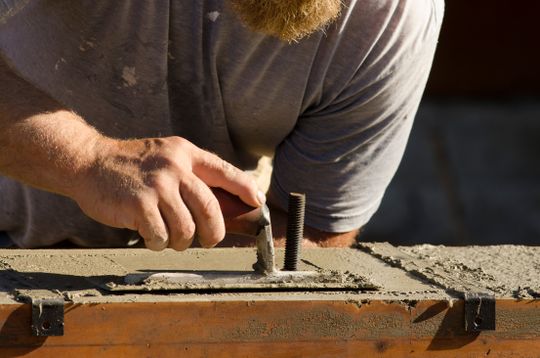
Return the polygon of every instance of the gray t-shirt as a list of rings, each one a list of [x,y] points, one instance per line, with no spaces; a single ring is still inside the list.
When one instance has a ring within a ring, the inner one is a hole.
[[[0,55],[24,78],[76,112],[106,135],[120,138],[182,136],[244,169],[251,169],[262,155],[274,155],[274,170],[270,188],[282,207],[286,208],[287,193],[293,191],[307,193],[306,224],[324,231],[343,232],[363,226],[376,210],[401,158],[431,65],[443,14],[443,0],[348,0],[339,19],[325,30],[293,44],[250,31],[238,19],[225,0],[183,1],[135,1],[3,0],[0,4]],[[31,188],[0,176],[0,231],[6,231],[17,245],[27,248],[48,245],[67,239],[84,246],[122,246],[133,236],[130,231],[108,228],[84,216],[76,204],[69,199]]]

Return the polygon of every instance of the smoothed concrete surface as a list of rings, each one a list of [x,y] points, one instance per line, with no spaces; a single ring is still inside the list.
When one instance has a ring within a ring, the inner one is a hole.
[[[251,266],[255,260],[255,249],[248,248],[191,249],[183,252],[168,251],[154,252],[144,249],[92,249],[26,250],[10,249],[0,250],[0,302],[7,303],[34,294],[40,295],[44,290],[61,295],[68,301],[84,303],[99,302],[133,302],[251,300],[348,300],[357,301],[374,299],[404,301],[428,299],[441,300],[461,299],[460,294],[468,290],[492,293],[498,298],[521,299],[537,298],[540,291],[540,247],[516,246],[467,247],[451,247],[424,245],[409,247],[394,247],[388,244],[362,244],[362,249],[304,249],[299,270],[323,269],[357,274],[381,288],[375,291],[359,289],[304,291],[271,290],[259,292],[147,292],[142,288],[139,292],[115,293],[103,289],[106,283],[122,280],[127,275],[141,273],[193,271],[223,271],[252,272]],[[277,249],[277,263],[283,263],[283,250]]]
[[[381,288],[375,292],[360,290],[352,293],[350,289],[340,290],[308,292],[243,292],[201,293],[175,294],[174,292],[156,293],[142,291],[119,296],[101,289],[106,283],[123,279],[126,275],[136,273],[190,271],[236,271],[253,272],[251,267],[255,260],[255,250],[250,248],[219,248],[217,249],[192,249],[182,252],[167,250],[155,253],[145,249],[76,249],[54,250],[0,250],[0,286],[2,300],[10,300],[18,291],[28,295],[30,291],[47,290],[60,293],[69,300],[81,302],[93,302],[140,299],[175,300],[191,299],[196,296],[203,300],[209,299],[213,300],[234,297],[238,299],[260,299],[276,297],[291,299],[335,298],[340,295],[372,298],[382,296],[388,299],[409,299],[414,296],[427,297],[434,299],[452,299],[443,290],[429,283],[425,283],[400,269],[392,267],[378,259],[356,249],[303,249],[299,270],[312,270],[317,269],[334,270],[360,275]],[[277,249],[277,263],[283,263],[283,250]]]

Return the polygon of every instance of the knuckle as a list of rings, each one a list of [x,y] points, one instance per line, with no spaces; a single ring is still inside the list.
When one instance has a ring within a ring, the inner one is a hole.
[[[182,236],[186,239],[192,239],[194,236],[196,231],[196,227],[194,222],[190,220],[189,223],[186,223],[183,228],[183,234]]]
[[[221,166],[221,170],[225,179],[229,181],[242,182],[247,182],[251,180],[244,172],[233,165],[225,161],[222,161]]]
[[[185,150],[189,149],[192,145],[192,143],[186,139],[181,137],[175,136],[171,136],[173,137],[168,137],[168,140],[171,145],[172,146],[177,149],[184,150]]]
[[[153,251],[160,251],[167,247],[167,242],[166,238],[163,238],[156,235],[151,229],[146,227],[141,227],[138,231],[140,235],[145,241],[145,246],[149,249]]]
[[[215,246],[220,242],[222,241],[224,235],[224,231],[222,236],[221,231],[217,230],[211,232],[208,236],[203,239],[205,240],[200,240],[200,243],[202,247],[206,248],[210,248]]]
[[[153,193],[146,191],[141,193],[138,193],[131,198],[130,203],[132,209],[136,214],[139,218],[142,223],[146,222],[145,218],[151,215],[154,209],[157,204],[157,196]]]
[[[176,251],[183,251],[190,247],[191,241],[192,240],[174,240],[173,242],[172,240],[169,246],[169,247]]]
[[[228,173],[235,173],[236,171],[236,167],[233,166],[233,165],[226,161],[220,158],[220,165],[223,172]]]
[[[167,247],[167,245],[161,241],[155,240],[145,240],[145,244],[147,248],[153,251],[161,251]]]
[[[154,145],[154,146],[159,148],[163,146],[165,144],[165,140],[162,138],[153,138],[152,141]]]
[[[157,234],[158,233],[154,233],[151,237],[149,241],[156,249],[157,250],[161,250],[165,249],[168,245],[168,238]]]
[[[166,169],[170,167],[174,164],[174,156],[167,153],[159,153],[161,154],[151,155],[144,159],[141,163],[141,170],[145,173],[149,173],[158,172],[161,170]]]
[[[225,236],[225,228],[223,224],[224,223],[216,222],[215,223],[208,225],[208,229],[203,231],[199,232],[199,241],[202,247],[206,248],[210,248],[215,246],[222,241]]]
[[[151,184],[151,188],[158,193],[158,197],[166,194],[171,185],[171,181],[166,175],[162,174],[161,175],[157,175],[153,176],[153,179]]]
[[[219,203],[217,201],[213,196],[206,196],[202,202],[201,203],[201,208],[200,213],[204,221],[207,222],[215,219],[216,216],[220,211]]]
[[[194,222],[190,220],[189,222],[184,222],[178,226],[178,233],[176,239],[176,241],[180,240],[181,241],[191,240],[193,237],[195,233],[196,228]]]
[[[229,180],[233,180],[239,176],[242,171],[230,163],[222,159],[218,156],[212,153],[208,152],[208,156],[204,162],[204,165],[214,171],[219,173],[224,179]]]
[[[176,212],[174,221],[177,223],[172,228],[171,238],[170,241],[169,246],[175,250],[182,251],[186,249],[190,246],[194,236],[196,228],[195,224],[192,218],[188,215],[184,215],[180,212]]]
[[[144,214],[147,210],[147,200],[145,196],[139,195],[135,195],[132,199],[130,204],[134,211],[140,215],[144,215]]]

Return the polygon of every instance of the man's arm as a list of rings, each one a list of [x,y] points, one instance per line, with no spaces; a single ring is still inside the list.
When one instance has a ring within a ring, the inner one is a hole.
[[[365,225],[376,211],[401,159],[432,63],[442,16],[442,1],[425,0],[418,4],[383,2],[380,8],[367,11],[359,4],[350,4],[349,15],[339,19],[337,25],[329,28],[325,42],[313,63],[328,64],[320,69],[313,66],[307,93],[302,104],[305,111],[300,114],[294,128],[278,147],[273,158],[273,174],[268,201],[285,210],[289,191],[306,193],[306,225],[323,231],[336,233],[353,232]],[[352,46],[354,42],[362,45]]]
[[[347,232],[339,233],[325,232],[305,225],[304,230],[304,236],[303,247],[350,247],[355,243],[361,229],[352,230]],[[285,243],[287,219],[287,213],[273,205],[270,205],[272,224],[273,233],[275,240],[277,246],[284,247]]]
[[[251,177],[212,154],[198,148],[188,141],[179,137],[121,140],[103,136],[80,117],[63,106],[13,73],[5,62],[0,58],[0,159],[0,173],[35,187],[70,197],[75,200],[88,216],[106,225],[138,231],[150,249],[159,250],[169,246],[180,251],[189,247],[196,232],[202,246],[210,247],[222,240],[225,234],[225,230],[219,204],[208,186],[220,187],[238,196],[249,205],[259,206],[264,200]]]

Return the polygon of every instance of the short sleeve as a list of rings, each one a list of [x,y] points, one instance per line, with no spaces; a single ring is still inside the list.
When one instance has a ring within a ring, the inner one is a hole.
[[[324,86],[317,102],[307,108],[298,119],[295,128],[277,149],[274,158],[274,169],[270,189],[270,195],[277,205],[286,209],[288,192],[302,192],[306,194],[306,225],[326,232],[347,232],[364,226],[378,208],[384,193],[400,163],[418,106],[430,71],[442,18],[443,1],[402,1],[390,11],[369,53],[360,59],[351,43],[366,43],[356,39],[362,35],[356,26],[342,26],[338,48],[333,50],[334,62],[338,62],[342,71],[355,69],[348,80],[339,89],[329,94],[339,76],[329,72],[323,82],[333,84],[325,91]],[[331,98],[326,103],[319,98]],[[352,15],[348,22],[356,20]]]

